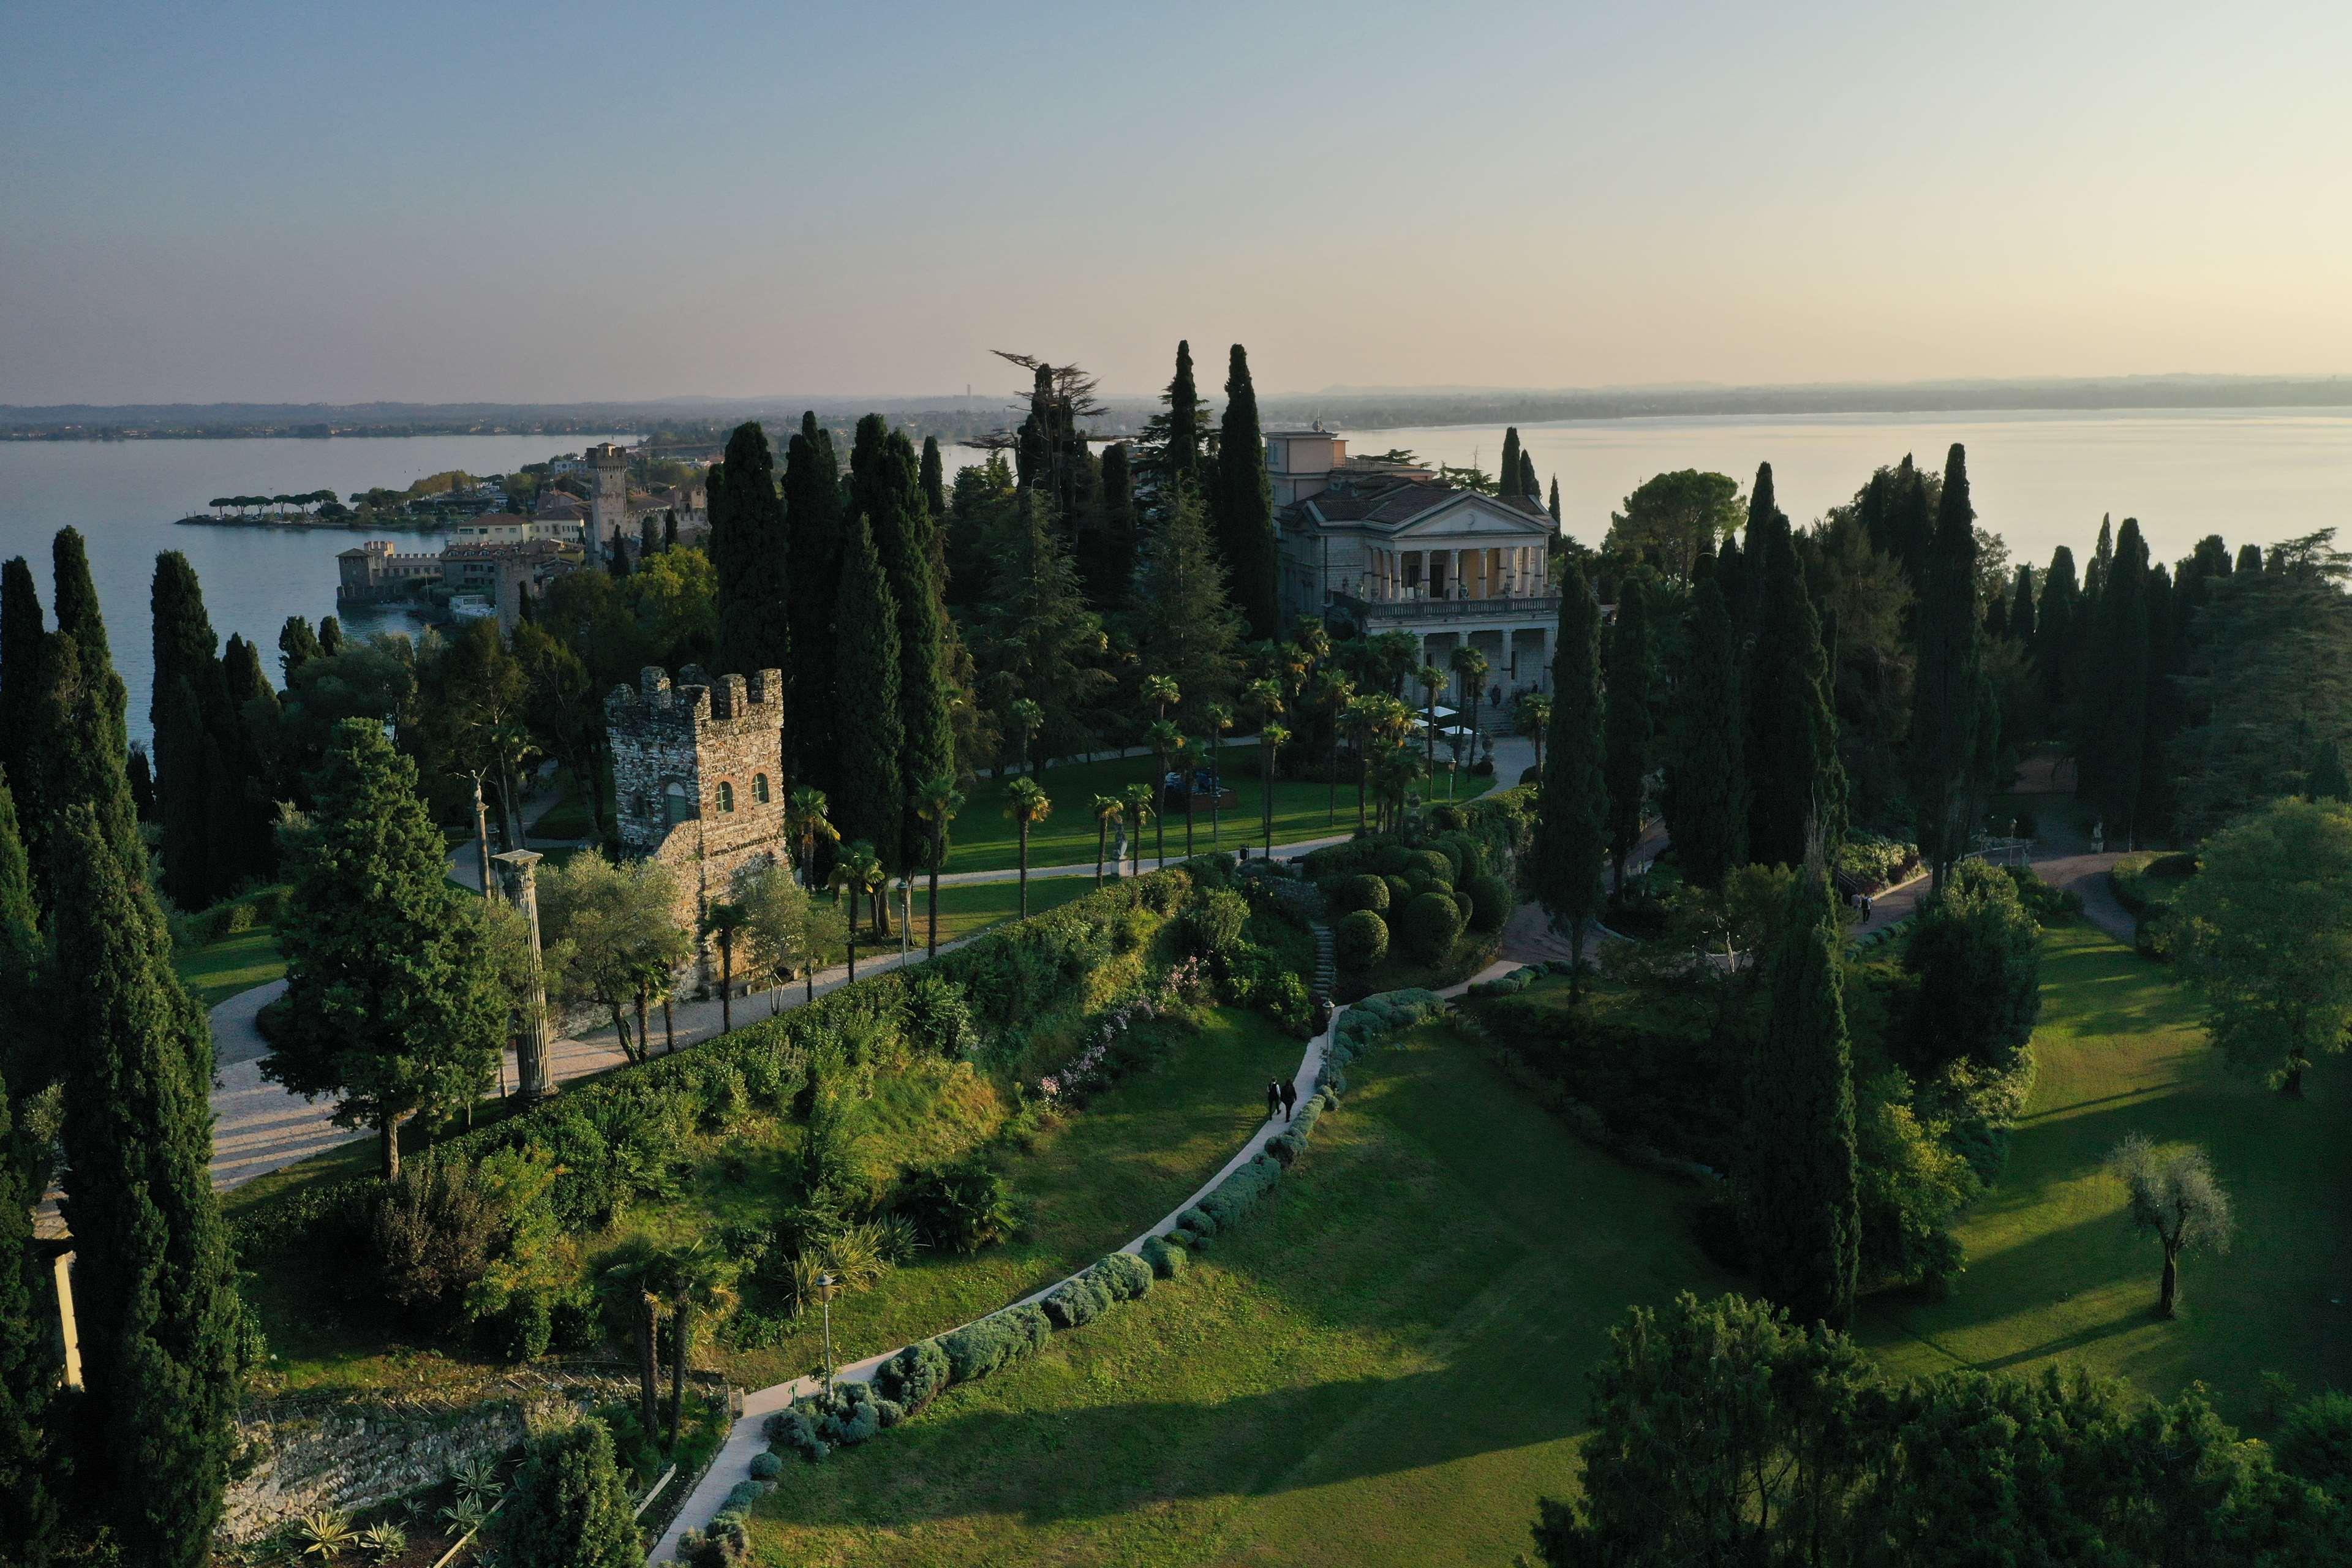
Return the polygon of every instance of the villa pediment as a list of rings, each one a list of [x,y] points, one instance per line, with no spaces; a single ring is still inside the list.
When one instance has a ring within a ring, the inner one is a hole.
[[[1498,542],[1524,542],[1532,539],[1548,538],[1553,529],[1548,519],[1538,520],[1473,492],[1465,492],[1396,526],[1391,538],[1401,541],[1427,537],[1488,536]]]

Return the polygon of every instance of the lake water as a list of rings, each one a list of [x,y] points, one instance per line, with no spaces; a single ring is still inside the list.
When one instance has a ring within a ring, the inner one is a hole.
[[[1965,443],[1979,522],[2007,538],[2014,559],[2042,566],[2060,542],[2085,560],[2103,513],[2138,516],[2159,560],[2179,559],[2205,533],[2263,543],[2352,521],[2352,409],[2299,409],[1691,418],[1564,422],[1520,426],[1542,482],[1559,478],[1567,531],[1597,544],[1621,499],[1654,472],[1692,467],[1731,473],[1748,485],[1759,460],[1772,462],[1780,506],[1801,524],[1851,497],[1875,467],[1910,454],[1939,467],[1951,442]],[[27,555],[48,604],[50,535],[69,522],[88,535],[116,662],[129,687],[131,732],[145,734],[152,687],[148,599],[154,558],[163,549],[184,551],[201,575],[215,631],[257,640],[274,676],[277,634],[287,616],[334,613],[335,554],[363,536],[360,531],[174,526],[215,494],[400,487],[443,469],[502,473],[604,437],[573,436],[0,444],[0,557]],[[1357,454],[1406,447],[1428,461],[1497,463],[1500,426],[1346,431]],[[415,628],[404,611],[382,607],[344,617],[352,633]],[[438,535],[402,533],[403,549],[438,548]],[[980,455],[950,446],[951,469]]]
[[[1761,460],[1772,463],[1778,503],[1801,526],[1853,496],[1875,468],[1908,454],[1940,469],[1951,443],[1964,444],[1979,524],[2005,537],[2013,561],[2045,567],[2056,545],[2071,546],[2080,568],[2094,543],[2102,514],[2137,517],[2158,561],[2186,556],[2200,538],[2218,531],[2234,549],[2339,526],[2352,543],[2352,409],[1973,412],[1942,416],[1865,415],[1570,421],[1519,426],[1546,491],[1558,475],[1565,530],[1585,544],[1598,545],[1623,497],[1656,472],[1691,468],[1733,474],[1747,489]],[[1497,467],[1504,430],[1499,426],[1347,431],[1353,454],[1404,447],[1428,461]]]
[[[23,554],[33,563],[46,609],[54,610],[49,553],[55,531],[70,523],[86,535],[116,666],[129,688],[129,727],[134,738],[148,734],[152,665],[149,603],[155,556],[167,549],[184,552],[201,578],[212,626],[223,643],[234,632],[259,644],[273,682],[278,679],[277,637],[289,615],[317,619],[336,613],[337,556],[372,531],[174,525],[215,495],[332,490],[342,497],[377,485],[399,489],[436,472],[503,473],[603,439],[635,440],[626,435],[89,442],[0,442],[0,559]],[[420,623],[398,607],[370,606],[342,616],[348,634],[415,630]],[[432,531],[392,534],[403,550],[437,550],[444,537]]]

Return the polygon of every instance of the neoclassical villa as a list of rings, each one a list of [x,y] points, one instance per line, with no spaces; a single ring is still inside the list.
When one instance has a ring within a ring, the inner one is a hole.
[[[1432,468],[1381,458],[1349,458],[1345,437],[1318,429],[1267,434],[1268,475],[1277,510],[1285,618],[1308,614],[1349,621],[1366,637],[1401,630],[1420,639],[1424,662],[1447,668],[1451,653],[1465,643],[1484,652],[1490,668],[1484,684],[1507,700],[1520,691],[1547,689],[1559,599],[1549,580],[1549,553],[1557,528],[1540,502],[1529,497],[1496,498],[1440,482]],[[1450,700],[1458,703],[1468,694],[1454,689]]]

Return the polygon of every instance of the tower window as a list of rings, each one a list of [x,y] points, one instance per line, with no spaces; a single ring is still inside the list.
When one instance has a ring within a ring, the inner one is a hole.
[[[771,788],[767,775],[761,773],[755,775],[752,785],[752,794],[755,804],[767,805],[771,800]]]
[[[718,813],[722,814],[731,813],[735,807],[731,784],[722,781],[717,784],[716,800]]]

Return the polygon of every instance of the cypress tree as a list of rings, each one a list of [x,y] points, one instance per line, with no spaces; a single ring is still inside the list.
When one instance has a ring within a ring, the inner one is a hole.
[[[469,1105],[489,1088],[505,1039],[509,1010],[466,897],[446,879],[443,839],[417,794],[415,767],[369,719],[341,721],[316,780],[312,826],[297,848],[293,889],[279,937],[287,960],[286,1026],[261,1071],[299,1094],[335,1096],[337,1124],[376,1129],[386,1181],[399,1175],[399,1127],[419,1113],[446,1113]]]
[[[742,422],[730,435],[725,457],[709,485],[709,552],[718,590],[719,663],[723,671],[747,674],[764,668],[785,668],[790,659],[786,617],[778,612],[786,600],[785,507],[777,491],[771,447],[758,420]]]
[[[2043,583],[2038,609],[2034,662],[2053,721],[2063,718],[2062,706],[2072,696],[2073,668],[2078,639],[2078,590],[2074,561],[2069,547],[2057,546]]]
[[[2153,565],[2144,574],[2146,616],[2149,630],[2139,796],[2129,826],[2135,837],[2155,837],[2169,830],[2178,800],[2172,743],[2187,719],[2182,678],[2188,673],[2186,639],[2178,592],[2165,566]]]
[[[1736,531],[1727,531],[1717,553],[1715,575],[1730,620],[1734,647],[1742,650],[1753,631],[1751,570],[1755,564],[1740,549]]]
[[[1896,555],[1916,592],[1921,580],[1935,526],[1928,495],[1926,476],[1918,470],[1910,454],[1906,454],[1895,471],[1892,526]]]
[[[785,617],[788,624],[786,747],[796,784],[814,786],[839,800],[837,718],[834,710],[836,635],[835,618],[842,576],[844,519],[839,468],[830,433],[820,427],[812,410],[788,445],[784,487],[786,545]]]
[[[606,556],[607,574],[616,581],[624,581],[631,575],[632,567],[627,544],[617,523],[608,542]]]
[[[1827,693],[1827,665],[1817,616],[1807,593],[1790,534],[1783,528],[1767,531],[1769,555],[1759,565],[1750,556],[1749,570],[1762,584],[1751,655],[1744,667],[1748,671],[1745,755],[1748,785],[1748,851],[1752,861],[1764,865],[1797,865],[1805,855],[1807,826],[1817,822],[1832,844],[1843,832],[1844,784]]]
[[[60,1517],[54,1490],[59,1454],[56,1440],[63,1395],[58,1385],[61,1366],[53,1347],[56,1309],[43,1260],[36,1247],[30,1213],[43,1196],[24,1162],[0,1155],[0,1538],[16,1568],[43,1568],[56,1554]],[[5,1076],[0,1076],[0,1151],[16,1142],[17,1122]]]
[[[839,715],[839,754],[833,760],[841,788],[831,792],[835,824],[844,842],[865,840],[881,847],[898,843],[906,791],[902,772],[904,733],[900,714],[898,613],[866,518],[856,514],[848,524],[834,623],[838,629],[833,701]]]
[[[1163,400],[1168,404],[1166,443],[1161,460],[1164,479],[1172,486],[1186,480],[1197,480],[1200,468],[1199,437],[1201,416],[1193,365],[1187,341],[1179,341],[1175,372]]]
[[[1562,515],[1559,483],[1555,474],[1550,484],[1548,509],[1550,517],[1555,525],[1560,524]]]
[[[927,435],[922,443],[919,464],[919,482],[932,528],[935,532],[944,525],[947,510],[942,455],[936,437]]]
[[[39,789],[37,734],[45,683],[47,632],[35,579],[26,561],[19,555],[0,565],[0,773],[15,783],[31,851],[37,866],[41,861],[41,837],[49,814]]]
[[[76,802],[60,813],[55,998],[65,1079],[64,1146],[70,1170],[63,1210],[77,1248],[75,1291],[89,1407],[100,1415],[76,1464],[81,1488],[107,1503],[129,1559],[162,1568],[195,1568],[208,1561],[226,1476],[236,1394],[235,1268],[209,1179],[211,1046],[203,1014],[174,975],[165,922],[144,884],[126,878],[89,805]]]
[[[2126,519],[2116,540],[2086,649],[2084,701],[2082,712],[2078,794],[2087,798],[2105,826],[2108,840],[2129,843],[2137,828],[2147,742],[2150,637],[2147,549],[2136,519]]]
[[[281,678],[290,683],[295,671],[312,658],[323,657],[320,642],[307,619],[299,616],[289,616],[284,623],[278,640],[280,654]]]
[[[240,837],[235,815],[222,818],[217,773],[210,758],[228,727],[228,704],[214,634],[195,573],[183,552],[170,551],[158,555],[152,593],[155,692],[151,716],[153,728],[166,892],[184,909],[206,907],[238,879]]]
[[[929,835],[918,812],[915,793],[921,781],[954,773],[953,696],[947,662],[948,628],[939,586],[932,574],[933,542],[930,515],[921,492],[917,453],[904,433],[891,432],[880,415],[867,415],[858,424],[852,457],[852,501],[869,521],[898,622],[898,707],[902,741],[898,767],[902,812],[898,830],[888,837],[875,839],[895,870],[912,870],[924,859]]]
[[[2264,563],[2262,548],[2251,542],[2241,546],[2236,558],[2235,572],[2242,574],[2259,574],[2263,570]]]
[[[156,805],[152,769],[147,752],[143,745],[134,745],[130,750],[127,768],[128,781],[137,819],[142,825],[156,821]]]
[[[0,1038],[0,1069],[21,1097],[38,1092],[54,1081],[59,1069],[44,992],[47,957],[41,929],[37,887],[7,777],[0,773],[0,1016],[10,1020],[9,1035]],[[15,1163],[32,1182],[47,1181],[48,1153],[0,1134],[0,1164]]]
[[[327,657],[334,657],[343,651],[345,638],[339,617],[330,616],[321,617],[317,630],[320,652]]]
[[[273,875],[277,859],[275,832],[278,782],[272,779],[257,737],[273,732],[280,705],[263,668],[257,647],[233,633],[224,649],[223,668],[232,718],[224,756],[241,798],[234,804],[243,829],[238,844],[242,868],[253,876]]]
[[[1608,784],[1604,768],[1600,609],[1579,560],[1571,554],[1564,567],[1553,668],[1553,709],[1548,733],[1536,827],[1526,875],[1528,889],[1555,925],[1568,927],[1577,967],[1570,984],[1580,990],[1586,933],[1603,908],[1602,861],[1608,848]]]
[[[2025,563],[2016,567],[2014,584],[2008,617],[2008,636],[2030,652],[2033,645],[2036,633],[2034,588],[2032,568]]]
[[[1507,499],[1519,493],[1522,470],[1522,445],[1516,426],[1510,426],[1507,428],[1497,470],[1498,496]]]
[[[1744,762],[1744,710],[1739,695],[1739,650],[1720,586],[1712,572],[1702,578],[1694,595],[1677,673],[1668,742],[1663,808],[1681,873],[1696,885],[1712,888],[1746,858],[1746,787]]]
[[[1530,453],[1523,447],[1521,454],[1517,494],[1534,500],[1541,496],[1541,492]]]
[[[1737,1186],[1750,1258],[1765,1295],[1787,1308],[1797,1321],[1842,1328],[1849,1321],[1857,1288],[1860,1224],[1852,1070],[1838,959],[1842,941],[1833,897],[1817,843],[1792,888],[1784,928],[1771,958],[1764,1035],[1750,1061],[1746,1097],[1746,1148]]]
[[[126,878],[143,879],[147,873],[147,853],[126,776],[127,754],[109,750],[104,716],[112,693],[84,679],[77,639],[60,631],[44,639],[41,679],[32,724],[36,742],[36,796],[54,813],[73,803],[88,805]],[[52,832],[42,838],[42,851],[34,860],[36,884],[45,891],[45,904],[54,904],[59,884],[58,857],[64,849]],[[210,773],[199,772],[207,788],[195,796],[195,805],[208,816]],[[204,739],[199,736],[197,767],[204,769]]]
[[[675,508],[664,508],[659,548],[666,553],[678,546],[678,528]],[[525,602],[520,617],[527,622],[530,617],[528,604],[529,594],[527,588],[523,596]],[[781,552],[781,538],[777,546]]]
[[[1609,805],[1610,855],[1614,889],[1622,893],[1627,859],[1640,835],[1644,781],[1650,770],[1654,723],[1655,656],[1642,580],[1639,574],[1629,576],[1621,591],[1615,622],[1608,634],[1605,674],[1604,770]]]
[[[1751,566],[1769,560],[1774,541],[1792,536],[1789,520],[1777,505],[1774,480],[1769,462],[1759,463],[1749,501],[1744,548],[1746,556]],[[1759,595],[1763,588],[1762,574],[1759,567],[1754,587]]]
[[[1244,346],[1232,345],[1212,505],[1217,539],[1227,571],[1232,599],[1242,614],[1251,641],[1275,640],[1280,636],[1278,551],[1265,446],[1252,380]]]
[[[1963,446],[1955,443],[1949,449],[1935,531],[1922,566],[1920,595],[1916,610],[1916,658],[1911,731],[1910,784],[1917,841],[1937,889],[1966,847],[1973,820],[1971,786],[1979,761],[1977,747],[1986,700],[1977,599],[1977,550]]]
[[[1078,541],[1078,561],[1091,603],[1101,608],[1121,604],[1132,584],[1139,552],[1129,446],[1123,442],[1107,446],[1101,457],[1097,508]]]
[[[99,699],[98,710],[106,725],[100,742],[106,749],[118,753],[127,752],[127,690],[111,660],[110,648],[82,533],[68,526],[58,531],[52,541],[57,627],[75,638],[83,679],[90,683]]]

